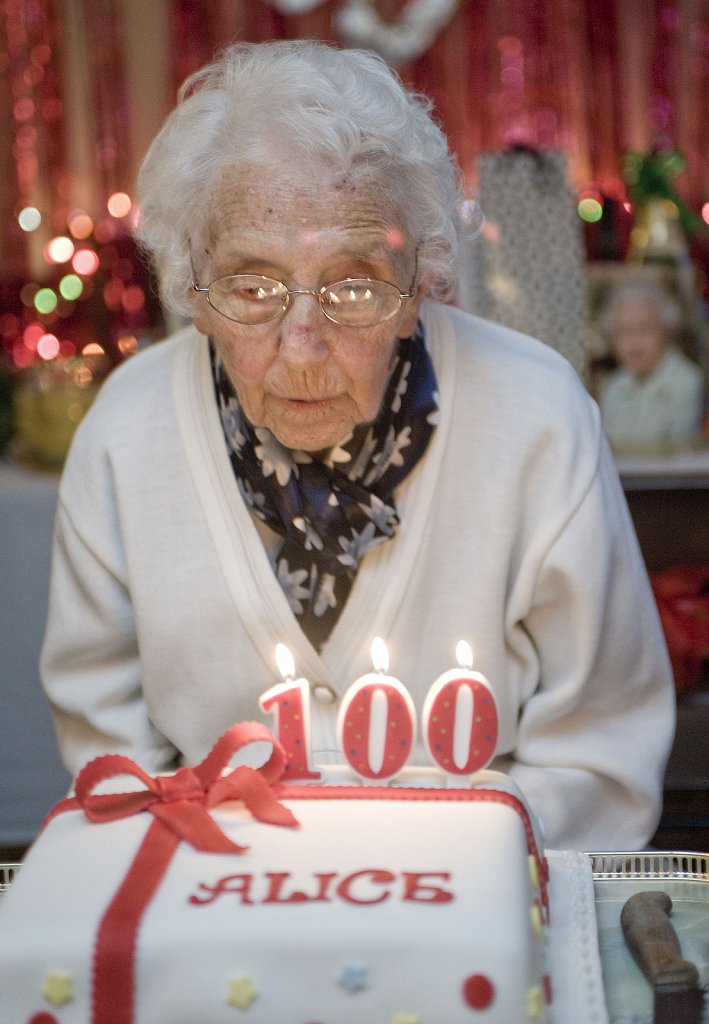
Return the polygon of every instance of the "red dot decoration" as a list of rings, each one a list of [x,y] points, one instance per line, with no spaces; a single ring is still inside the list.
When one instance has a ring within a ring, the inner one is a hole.
[[[495,991],[493,983],[484,975],[478,974],[467,977],[463,984],[463,995],[465,1003],[474,1010],[483,1010],[489,1007],[493,1003],[495,996]]]
[[[40,1011],[32,1016],[28,1021],[27,1024],[58,1024],[57,1018],[51,1013],[44,1011]]]

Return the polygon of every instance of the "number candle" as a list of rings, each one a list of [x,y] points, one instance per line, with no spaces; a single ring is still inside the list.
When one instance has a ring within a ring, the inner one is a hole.
[[[307,680],[301,677],[294,680],[295,666],[291,651],[280,642],[276,647],[276,660],[279,670],[285,681],[271,688],[260,696],[259,703],[263,712],[271,714],[275,717],[276,735],[286,753],[286,766],[282,777],[287,780],[321,780],[321,773],[313,768],[311,761],[310,722],[310,694]]]
[[[351,685],[343,697],[338,717],[337,729],[339,746],[347,761],[358,775],[366,779],[381,781],[391,779],[401,770],[411,753],[416,726],[416,713],[410,694],[399,680],[386,674],[389,663],[388,650],[383,640],[378,637],[372,641],[371,656],[375,671],[362,676]]]
[[[432,760],[448,775],[468,775],[485,767],[493,758],[497,741],[498,723],[496,703],[488,682],[482,674],[472,671],[473,659],[472,651],[468,642],[460,641],[455,649],[459,667],[443,673],[433,684],[426,697],[422,713],[422,728],[425,745]]]

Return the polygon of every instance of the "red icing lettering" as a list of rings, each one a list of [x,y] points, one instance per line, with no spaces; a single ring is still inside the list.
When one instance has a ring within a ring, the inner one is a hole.
[[[251,888],[254,877],[250,874],[224,876],[213,885],[208,885],[204,883],[199,883],[198,888],[207,894],[201,897],[194,894],[189,897],[190,904],[202,905],[212,903],[220,896],[227,894],[238,896],[242,905],[250,905],[255,902],[251,897]]]
[[[263,900],[264,903],[292,903],[315,902],[326,902],[330,900],[327,892],[330,882],[336,878],[336,873],[315,874],[314,878],[319,885],[315,895],[309,895],[304,891],[296,889],[287,894],[283,892],[284,886],[291,877],[290,873],[266,873],[265,877],[270,880],[268,891]]]
[[[232,897],[241,907],[265,904],[298,905],[315,902],[328,903],[338,900],[361,906],[375,906],[391,900],[439,905],[455,900],[455,893],[443,883],[450,882],[450,873],[441,871],[405,871],[397,873],[380,868],[359,870],[343,876],[333,872],[317,872],[296,879],[291,872],[266,872],[261,875],[244,874],[223,876],[212,883],[197,882],[196,891],[188,897],[188,902],[196,907],[212,904],[220,897]]]
[[[429,903],[446,903],[451,901],[455,898],[452,892],[430,883],[424,883],[423,879],[438,878],[447,882],[450,878],[450,872],[403,872],[404,888],[402,899],[406,901]]]
[[[396,876],[392,873],[384,870],[368,869],[355,872],[345,877],[337,886],[337,893],[345,902],[361,905],[382,903],[389,899],[391,894],[387,890],[369,898],[357,898],[352,891],[354,885],[364,879],[368,879],[373,885],[384,885],[393,882]]]

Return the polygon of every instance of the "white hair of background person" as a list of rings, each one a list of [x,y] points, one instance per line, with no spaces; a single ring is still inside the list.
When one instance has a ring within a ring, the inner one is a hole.
[[[681,303],[659,281],[638,280],[624,282],[615,286],[601,309],[598,319],[599,329],[607,341],[611,343],[616,332],[616,314],[627,303],[642,305],[654,311],[668,339],[676,340],[685,322],[685,317]]]
[[[403,235],[416,243],[418,280],[426,279],[427,294],[440,300],[453,296],[458,282],[458,215],[463,203],[462,177],[442,131],[431,116],[431,104],[425,97],[406,91],[396,74],[376,55],[360,50],[339,50],[325,43],[299,40],[257,44],[237,44],[224,50],[213,62],[188,78],[180,90],[177,104],[149,149],[138,177],[139,220],[135,238],[152,260],[166,307],[182,315],[191,317],[192,278],[189,245],[213,217],[212,186],[226,170],[233,171],[236,185],[240,165],[257,163],[267,170],[280,161],[318,169],[329,165],[383,183],[404,214]]]

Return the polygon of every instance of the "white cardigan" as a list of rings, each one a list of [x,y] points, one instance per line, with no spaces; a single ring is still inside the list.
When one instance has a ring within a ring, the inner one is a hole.
[[[132,358],[112,374],[76,434],[60,487],[48,625],[42,659],[43,682],[52,705],[64,760],[73,773],[97,753],[124,752],[152,771],[202,759],[218,736],[235,721],[263,718],[256,698],[279,680],[273,654],[279,640],[292,649],[298,673],[340,692],[370,668],[370,640],[380,634],[388,643],[392,673],[406,683],[419,712],[432,681],[453,665],[456,641],[467,638],[475,650],[475,668],[487,675],[497,699],[500,720],[496,767],[510,772],[543,821],[551,847],[637,849],[646,844],[658,821],[663,771],[674,727],[674,696],[669,666],[647,577],[597,410],[568,364],[543,344],[450,308],[425,302],[422,316],[441,394],[441,422],[424,458],[396,495],[402,522],[395,539],[366,554],[343,613],[321,655],[309,644],[274,576],[269,549],[237,491],[215,402],[205,338],[190,328]],[[321,752],[335,750],[337,707],[312,702],[313,748]],[[412,762],[426,761],[420,744]]]

